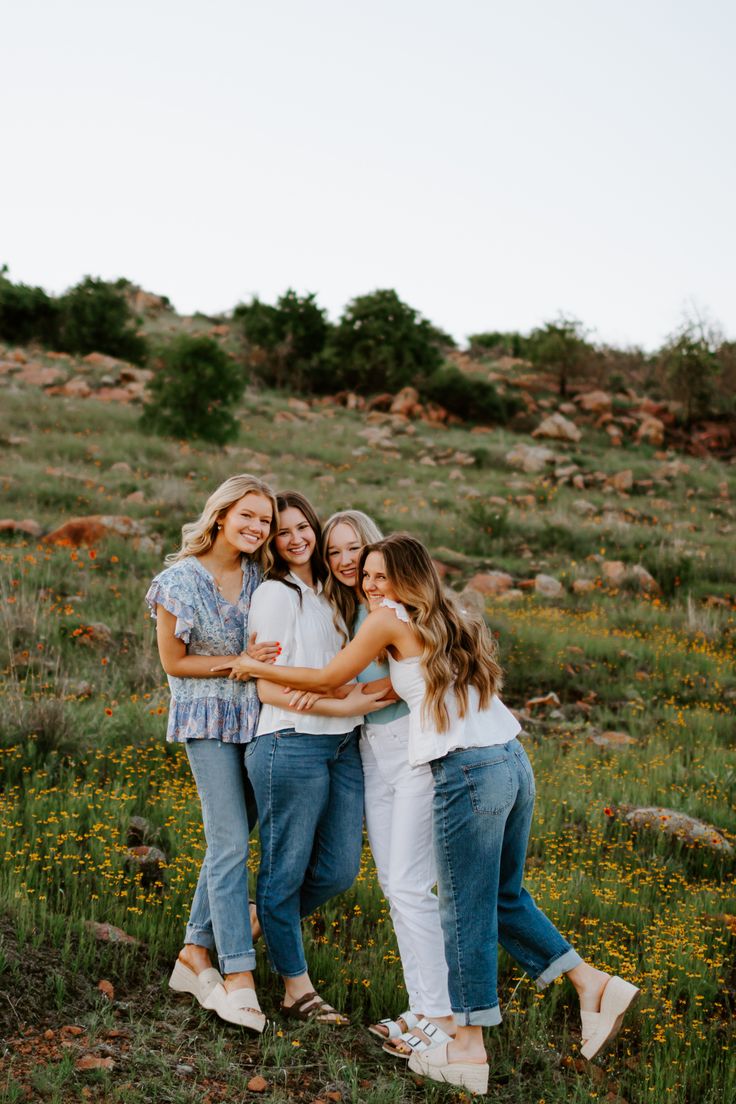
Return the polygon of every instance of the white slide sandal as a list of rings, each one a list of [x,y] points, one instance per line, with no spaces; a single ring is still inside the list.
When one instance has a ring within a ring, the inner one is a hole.
[[[188,993],[194,997],[202,1007],[208,1007],[205,1003],[215,986],[223,984],[223,978],[217,969],[213,967],[204,970],[197,974],[178,959],[177,959],[168,983],[170,989],[178,993]]]
[[[224,984],[219,984],[214,987],[203,1003],[205,1008],[213,1010],[221,1019],[259,1034],[263,1032],[266,1024],[266,1017],[261,1011],[255,990],[251,988],[240,988],[229,991],[225,989]]]

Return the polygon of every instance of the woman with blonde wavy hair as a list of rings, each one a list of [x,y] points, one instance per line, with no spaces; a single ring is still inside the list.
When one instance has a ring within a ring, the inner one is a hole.
[[[365,718],[359,745],[364,775],[366,828],[380,886],[388,903],[397,940],[408,999],[408,1009],[394,1019],[388,1018],[368,1027],[388,1053],[407,1060],[414,1050],[427,1050],[430,1040],[442,1041],[453,1026],[438,900],[434,890],[437,878],[432,841],[433,777],[428,764],[413,768],[408,760],[409,707],[398,699]],[[358,571],[362,548],[383,539],[375,522],[360,510],[344,510],[331,515],[323,529],[323,551],[330,574],[325,584],[325,593],[354,637],[369,615],[369,602],[379,596],[375,588],[361,589]],[[389,669],[386,656],[358,672],[357,681],[374,684],[382,678],[390,688]]]
[[[247,866],[249,827],[255,823],[255,803],[243,763],[243,747],[254,737],[259,715],[259,702],[254,683],[240,684],[212,672],[215,663],[229,667],[248,646],[248,614],[252,595],[272,561],[269,545],[276,526],[276,501],[270,486],[251,474],[238,474],[226,480],[210,495],[198,520],[183,526],[181,549],[166,558],[167,567],[152,581],[145,599],[156,622],[159,653],[172,692],[166,740],[184,744],[199,794],[207,846],[191,908],[183,945],[168,983],[173,990],[192,994],[203,1007],[213,1010],[223,1019],[260,1033],[266,1024],[253,987],[255,956],[248,903]],[[251,648],[251,654],[266,661],[275,657],[279,645],[267,641]],[[217,948],[219,971],[212,966],[211,953]]]
[[[411,766],[430,765],[434,781],[434,843],[451,1003],[456,1024],[454,1037],[410,1056],[409,1068],[434,1080],[459,1085],[479,1094],[486,1092],[490,1075],[482,1028],[501,1023],[497,986],[497,946],[500,942],[542,989],[563,974],[572,982],[580,1002],[584,1057],[592,1058],[617,1035],[625,1012],[638,997],[639,989],[584,962],[523,888],[523,872],[535,794],[533,770],[517,735],[521,727],[497,695],[502,679],[493,642],[482,618],[459,608],[443,589],[426,547],[407,534],[396,534],[362,549],[359,571],[364,591],[370,595],[371,612],[352,641],[323,669],[268,667],[246,656],[231,665],[231,679],[256,677],[268,670],[269,678],[295,688],[326,691],[356,676],[376,656],[387,650],[392,684],[410,708],[408,755]]]

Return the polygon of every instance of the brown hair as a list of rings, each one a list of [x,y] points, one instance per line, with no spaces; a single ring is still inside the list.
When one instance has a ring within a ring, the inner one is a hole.
[[[456,692],[459,716],[464,717],[468,707],[468,686],[476,686],[479,698],[479,708],[486,709],[502,684],[502,671],[496,659],[496,645],[482,617],[471,610],[460,609],[452,592],[444,591],[431,557],[423,544],[406,533],[397,533],[364,547],[361,554],[359,569],[361,579],[366,558],[372,552],[380,553],[384,559],[387,578],[398,599],[405,607],[422,646],[421,662],[427,678],[423,710],[439,733],[446,731],[450,723],[444,697],[452,688]]]

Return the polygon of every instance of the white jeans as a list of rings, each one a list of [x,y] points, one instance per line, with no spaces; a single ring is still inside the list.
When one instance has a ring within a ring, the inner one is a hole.
[[[381,888],[388,902],[399,948],[410,1010],[433,1016],[451,1015],[443,937],[440,924],[438,899],[433,891],[436,881],[432,828],[433,777],[429,765],[413,768],[408,764],[408,739],[409,717],[405,716],[388,724],[364,724],[360,743],[365,785],[365,808],[368,836]]]

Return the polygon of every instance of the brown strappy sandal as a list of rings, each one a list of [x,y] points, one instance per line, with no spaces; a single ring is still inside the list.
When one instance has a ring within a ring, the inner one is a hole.
[[[319,997],[315,991],[303,995],[292,1004],[288,1006],[282,1004],[280,1010],[283,1016],[287,1018],[293,1018],[304,1022],[311,1021],[332,1026],[344,1026],[350,1023],[349,1018],[338,1012],[330,1005]]]

